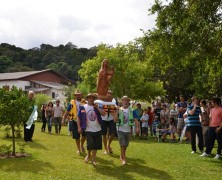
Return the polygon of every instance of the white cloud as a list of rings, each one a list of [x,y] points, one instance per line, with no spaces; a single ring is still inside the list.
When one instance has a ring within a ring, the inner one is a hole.
[[[97,45],[102,42],[112,45],[119,43],[125,44],[137,37],[143,36],[140,29],[148,30],[154,27],[154,17],[148,16],[148,10],[154,0],[75,0],[9,0],[1,2],[0,10],[0,43],[9,43],[23,48],[27,48],[39,47],[42,43],[49,44],[56,46],[60,44],[66,44],[67,42],[71,42],[79,47],[84,47],[89,48]]]

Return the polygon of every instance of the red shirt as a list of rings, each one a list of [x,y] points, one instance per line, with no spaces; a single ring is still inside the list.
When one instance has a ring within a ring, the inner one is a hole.
[[[148,110],[147,114],[149,115],[148,124],[149,125],[151,125],[153,122],[154,116],[153,118],[154,114],[151,110],[150,113]]]
[[[215,127],[222,126],[222,107],[215,107],[217,108],[212,108],[210,112],[210,116],[211,118],[210,123],[210,127]]]

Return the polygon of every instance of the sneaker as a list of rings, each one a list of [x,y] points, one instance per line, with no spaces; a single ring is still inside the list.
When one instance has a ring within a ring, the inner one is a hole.
[[[213,158],[216,159],[220,159],[221,155],[219,154],[215,154],[217,155]]]
[[[211,154],[207,154],[205,151],[202,155],[199,156],[204,157],[209,157],[210,155]]]
[[[197,153],[196,152],[196,151],[192,151],[191,154]]]

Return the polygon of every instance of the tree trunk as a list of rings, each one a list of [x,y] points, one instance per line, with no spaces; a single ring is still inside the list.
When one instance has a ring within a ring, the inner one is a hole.
[[[12,138],[13,144],[12,142],[13,148],[12,155],[15,156],[15,125],[13,124],[11,124],[12,134]]]

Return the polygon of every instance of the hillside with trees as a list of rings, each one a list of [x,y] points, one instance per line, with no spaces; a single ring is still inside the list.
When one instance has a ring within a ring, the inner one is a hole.
[[[56,47],[48,44],[41,44],[39,49],[37,47],[30,49],[26,50],[16,46],[4,43],[0,43],[0,73],[9,72],[14,72],[27,71],[36,70],[51,69],[75,81],[79,79],[77,71],[80,69],[81,63],[87,60],[96,56],[97,50],[95,46],[89,49],[85,48],[78,48],[70,42],[65,45],[60,45]]]

